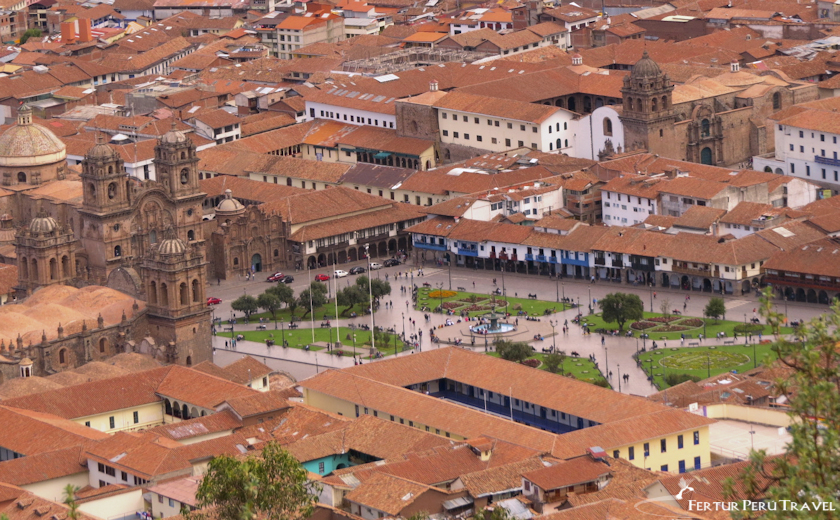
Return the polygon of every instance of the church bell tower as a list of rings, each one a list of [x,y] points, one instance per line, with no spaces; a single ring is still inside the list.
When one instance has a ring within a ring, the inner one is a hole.
[[[626,150],[645,149],[649,152],[671,157],[679,157],[674,136],[674,124],[676,119],[672,106],[672,93],[674,88],[666,74],[662,72],[657,63],[649,57],[646,49],[641,58],[634,66],[631,73],[624,77],[624,84],[621,90],[623,97],[623,110],[620,117],[624,129]]]

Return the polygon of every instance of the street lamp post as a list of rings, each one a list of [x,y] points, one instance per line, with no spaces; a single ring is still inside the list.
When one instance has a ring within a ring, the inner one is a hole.
[[[557,303],[559,303],[560,302],[559,297],[559,277],[556,272],[555,274],[556,282],[556,295]]]
[[[556,339],[555,328],[557,324],[558,326],[558,322],[553,320],[550,320],[550,324],[552,328],[553,343],[552,352],[555,353],[557,352],[556,345]]]
[[[281,325],[281,341],[282,341],[281,345],[285,348],[285,334],[284,323],[284,319],[281,315],[280,321]]]
[[[405,315],[403,311],[402,316],[403,335],[403,340],[404,342],[406,338],[405,331]]]
[[[651,305],[650,310],[651,308],[650,312],[652,313],[654,312],[653,307],[653,298],[652,283],[649,283],[650,304]]]
[[[449,285],[449,289],[451,292],[452,288],[452,276],[451,278],[452,272],[451,273],[452,263],[452,254],[450,251],[449,256],[449,261],[448,259],[449,267],[448,273]]]
[[[443,286],[443,282],[439,282],[437,285],[439,290],[440,300],[440,310],[442,315],[444,312],[444,310],[442,306],[443,302],[443,293],[442,288]]]
[[[593,301],[591,297],[591,288],[588,289],[589,301],[589,306],[590,314],[594,313],[593,312]]]
[[[608,353],[608,349],[605,345],[604,347],[605,355],[605,373],[609,378],[609,372]]]
[[[621,393],[621,379],[620,368],[620,364],[617,364],[617,372],[619,388],[619,393]]]
[[[353,345],[354,355],[353,353],[354,360],[355,362],[356,356],[356,336],[355,331],[352,336],[353,341]]]
[[[711,352],[707,351],[707,377],[711,378],[710,377],[710,353]]]
[[[562,306],[564,312],[565,310],[565,301],[566,303],[565,294],[565,283],[562,284],[563,303]]]
[[[753,354],[754,368],[758,367],[757,366],[756,349],[756,342],[753,342]]]
[[[372,280],[368,277],[369,293],[369,297],[371,316],[371,352],[375,347],[375,322],[374,318],[375,310],[373,305],[372,292]],[[369,244],[365,244],[365,255],[367,260],[368,266],[368,276],[370,274],[370,263],[369,248]]]

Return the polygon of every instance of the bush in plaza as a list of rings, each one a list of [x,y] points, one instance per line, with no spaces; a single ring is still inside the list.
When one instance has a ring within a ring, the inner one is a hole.
[[[532,368],[536,368],[542,363],[537,359],[528,359],[524,361],[521,363]]]
[[[734,332],[745,333],[756,333],[764,331],[764,326],[757,324],[742,324],[734,327]]]
[[[689,318],[681,321],[679,324],[682,325],[689,327],[694,327],[694,328],[703,326],[704,325],[704,321],[700,319],[696,318]]]
[[[432,298],[447,298],[455,296],[458,292],[446,290],[436,290],[431,292],[427,295]]]
[[[678,374],[672,373],[666,375],[664,379],[665,383],[669,386],[674,386],[686,381],[691,381],[696,382],[700,381],[700,377],[688,374]]]
[[[656,326],[657,324],[653,322],[649,321],[638,321],[631,324],[631,328],[632,328],[636,330],[642,330]]]

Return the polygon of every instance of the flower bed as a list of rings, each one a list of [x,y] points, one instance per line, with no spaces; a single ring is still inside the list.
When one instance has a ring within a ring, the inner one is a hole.
[[[667,316],[669,317],[658,316],[660,317],[655,317],[649,318],[646,320],[660,323],[668,323],[680,319],[679,317]]]
[[[693,318],[688,318],[683,320],[679,324],[689,327],[693,327],[695,328],[700,327],[704,325],[703,319]]]
[[[524,361],[521,363],[532,368],[537,368],[542,363],[537,359],[528,359]]]
[[[643,330],[656,326],[657,324],[653,322],[649,321],[638,321],[631,324],[631,328],[635,329],[636,330]]]
[[[438,290],[428,292],[428,296],[432,298],[449,298],[454,296],[458,293],[454,291],[442,290],[444,291]]]
[[[685,331],[691,328],[679,325],[663,325],[653,330],[653,332],[680,332]]]
[[[461,302],[451,301],[452,302],[447,302],[443,303],[443,308],[448,309],[454,309],[462,306],[465,303]]]

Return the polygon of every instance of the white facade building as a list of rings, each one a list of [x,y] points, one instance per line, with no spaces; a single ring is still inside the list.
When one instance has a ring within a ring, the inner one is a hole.
[[[611,146],[613,151],[625,150],[623,125],[615,108],[607,105],[595,109],[592,113],[582,116],[576,123],[578,128],[575,134],[575,145],[576,157],[599,160],[599,152],[606,150]]]
[[[502,101],[497,99],[458,92],[453,92],[443,97],[434,104],[437,111],[441,142],[478,148],[495,152],[501,152],[513,148],[528,147],[545,152],[557,151],[575,157],[575,114],[563,108],[508,100]]]

